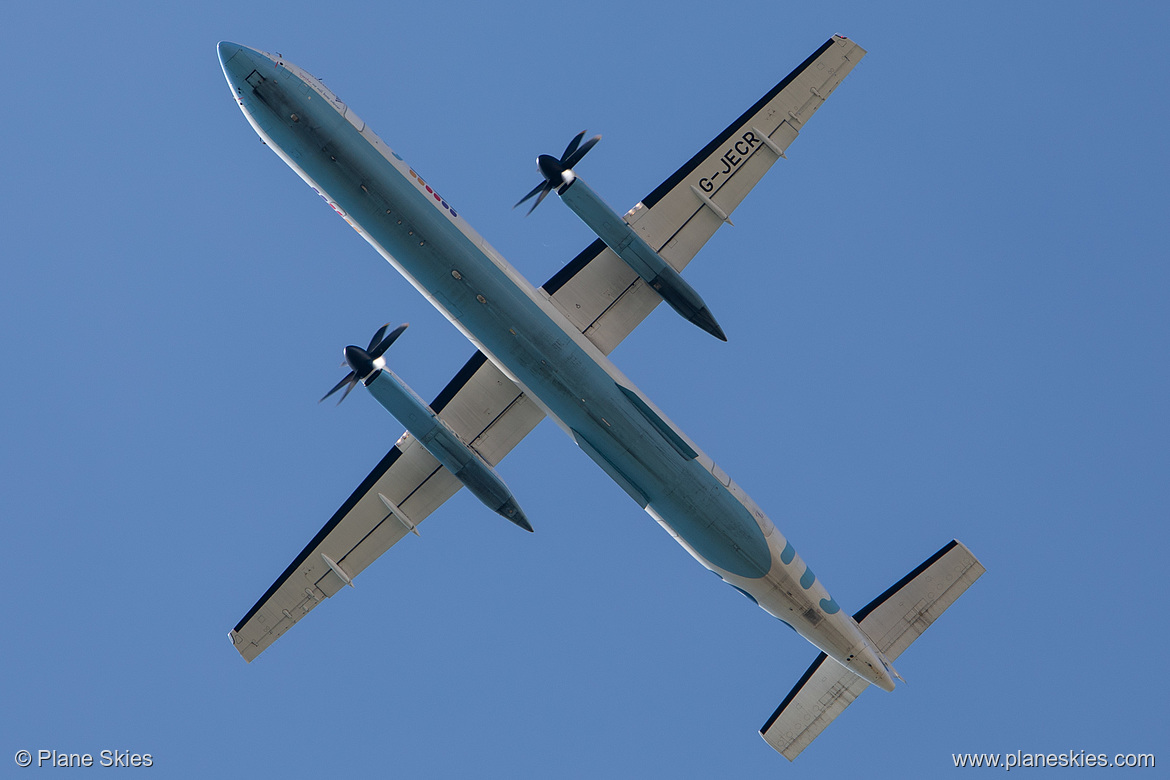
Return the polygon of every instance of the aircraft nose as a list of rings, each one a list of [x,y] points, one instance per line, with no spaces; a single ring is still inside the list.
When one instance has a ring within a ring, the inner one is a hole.
[[[243,82],[254,70],[258,70],[262,73],[268,73],[268,67],[272,64],[263,53],[251,48],[227,41],[222,41],[216,46],[222,69],[229,83],[237,92],[244,87]]]
[[[235,55],[241,51],[244,47],[234,43],[226,41],[220,41],[217,46],[218,55],[222,66],[226,69],[228,63]]]

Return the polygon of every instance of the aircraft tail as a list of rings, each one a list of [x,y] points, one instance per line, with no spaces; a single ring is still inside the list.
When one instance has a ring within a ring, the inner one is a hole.
[[[892,662],[946,610],[986,570],[963,544],[953,540],[857,613],[854,618],[885,659]],[[765,741],[789,760],[793,760],[868,686],[868,682],[821,653],[759,732]]]

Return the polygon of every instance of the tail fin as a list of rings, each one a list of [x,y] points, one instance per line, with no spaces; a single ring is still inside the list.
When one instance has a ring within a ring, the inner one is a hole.
[[[892,662],[945,611],[986,570],[965,546],[957,541],[952,541],[857,613],[854,618],[882,654]],[[792,760],[820,734],[869,684],[822,652],[759,732],[777,752]]]

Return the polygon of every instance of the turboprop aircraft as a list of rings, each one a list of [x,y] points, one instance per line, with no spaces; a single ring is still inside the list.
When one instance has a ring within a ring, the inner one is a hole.
[[[599,237],[538,289],[531,285],[467,224],[463,216],[317,78],[280,56],[226,42],[217,45],[222,67],[237,103],[262,140],[477,347],[476,353],[429,406],[386,367],[386,351],[402,331],[379,330],[366,348],[351,346],[344,351],[350,373],[327,394],[362,383],[408,430],[231,632],[232,644],[249,663],[325,599],[330,598],[464,486],[491,509],[529,531],[533,526],[493,467],[545,416],[552,420],[695,559],[822,651],[812,666],[760,731],[767,742],[791,760],[870,684],[892,691],[897,674],[891,662],[984,572],[965,546],[954,540],[852,617],[845,613],[789,542],[745,492],[623,375],[607,356],[661,301],[716,338],[727,339],[706,303],[679,274],[786,149],[866,52],[850,40],[835,35],[622,217],[616,214],[574,171],[598,139],[576,135],[560,157],[539,156],[540,182],[520,203],[555,192]]]

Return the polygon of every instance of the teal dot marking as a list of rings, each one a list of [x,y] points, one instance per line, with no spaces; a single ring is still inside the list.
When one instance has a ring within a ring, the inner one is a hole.
[[[828,599],[821,599],[819,603],[823,611],[827,614],[835,614],[841,609],[832,597]]]
[[[786,545],[782,552],[780,557],[783,564],[787,565],[792,561],[795,556],[796,552],[791,543],[786,541]]]
[[[810,588],[815,581],[815,575],[806,564],[806,570],[800,579],[800,584],[802,588],[806,590]]]

